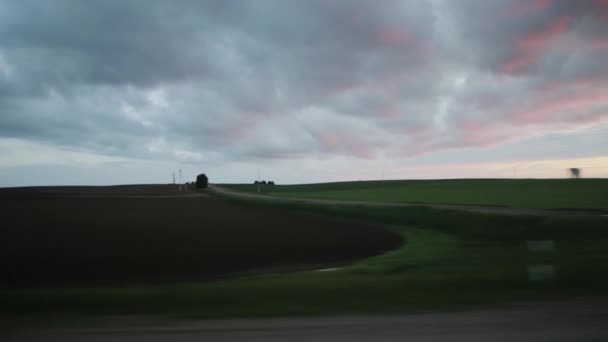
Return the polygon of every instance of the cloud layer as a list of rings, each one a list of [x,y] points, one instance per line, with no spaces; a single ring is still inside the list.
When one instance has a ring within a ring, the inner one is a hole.
[[[608,123],[608,3],[604,0],[392,1],[341,0],[195,1],[62,1],[0,1],[0,139],[18,139],[107,156],[218,165],[234,161],[345,157],[358,159],[405,158],[451,150],[481,148],[557,132],[571,132]]]

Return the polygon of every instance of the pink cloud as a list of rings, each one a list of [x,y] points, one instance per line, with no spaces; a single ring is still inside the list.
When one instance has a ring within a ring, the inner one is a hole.
[[[374,115],[378,118],[385,120],[394,120],[399,118],[403,116],[403,114],[400,110],[393,108],[389,108],[385,109],[382,109],[375,112]]]
[[[343,132],[322,132],[316,135],[316,138],[322,151],[330,153],[353,155],[361,158],[370,159],[374,158],[374,147],[351,134]]]
[[[529,50],[535,51],[544,47],[553,40],[561,34],[566,31],[571,20],[569,17],[564,16],[557,19],[550,24],[545,30],[533,33],[526,37],[520,40],[517,44],[520,50],[526,51]]]
[[[415,155],[432,151],[467,147],[488,147],[528,137],[542,132],[563,131],[584,128],[608,122],[608,111],[601,109],[608,108],[608,87],[598,79],[590,79],[567,84],[552,84],[542,88],[535,92],[530,103],[519,110],[504,113],[504,120],[498,121],[488,121],[481,117],[477,118],[465,117],[458,121],[451,132],[453,136],[443,140],[437,137],[437,132],[431,136],[423,134],[419,135],[418,139],[412,139],[416,144],[413,150]],[[501,110],[495,106],[488,112]],[[471,99],[470,104],[476,104],[476,100]]]
[[[598,6],[602,7],[606,7],[604,8],[608,9],[608,0],[595,0],[595,2]]]
[[[571,19],[565,16],[556,19],[546,28],[541,31],[532,33],[519,39],[516,43],[515,47],[515,51],[511,57],[500,66],[503,73],[512,74],[520,72],[528,66],[538,61],[554,41],[567,30]]]
[[[566,83],[558,82],[551,83],[540,88],[532,96],[538,101],[546,101],[550,99],[559,99],[567,95],[586,93],[590,91],[594,91],[605,86],[605,81],[600,78],[591,78],[587,79],[579,80]]]
[[[383,29],[378,32],[376,37],[378,41],[384,46],[393,47],[404,47],[409,43],[410,39],[408,34],[404,30],[394,29]]]
[[[325,96],[328,97],[333,97],[342,95],[354,90],[355,90],[363,86],[363,84],[359,82],[351,81],[353,82],[347,82],[337,85],[330,85],[325,88]]]
[[[346,82],[338,85],[327,85],[323,91],[325,96],[329,98],[343,95],[353,91],[362,90],[373,93],[384,98],[389,101],[394,97],[398,95],[398,92],[401,85],[408,82],[412,82],[424,72],[423,68],[416,68],[416,69],[401,73],[394,73],[387,76],[381,76],[361,81]]]
[[[437,127],[430,125],[423,125],[425,126],[397,128],[393,130],[396,134],[403,136],[405,141],[401,144],[401,147],[397,154],[401,155],[404,153],[409,156],[415,156],[423,154],[423,153],[433,151],[439,149],[435,146],[437,137],[441,136],[442,132],[439,131]]]
[[[534,96],[532,104],[520,110],[511,112],[506,114],[506,118],[512,123],[516,125],[545,124],[592,124],[607,120],[608,118],[605,113],[599,114],[590,110],[603,106],[608,106],[608,88],[600,82],[596,80],[585,80],[566,84],[561,84],[557,83],[540,89]]]
[[[225,143],[229,144],[233,144],[244,140],[251,136],[255,131],[257,127],[274,114],[270,113],[254,112],[250,112],[245,116],[241,119],[233,124],[230,128],[226,130],[223,139]]]
[[[603,79],[597,78],[567,83],[554,83],[531,92],[529,100],[524,102],[523,106],[516,110],[505,112],[498,106],[493,106],[483,113],[503,114],[503,120],[488,120],[483,117],[476,118],[464,117],[456,122],[454,128],[455,136],[439,144],[427,143],[421,146],[423,152],[427,152],[462,147],[487,147],[532,136],[544,132],[566,131],[584,128],[608,122],[608,87]],[[467,105],[476,107],[479,103],[484,104],[484,99],[470,98]],[[438,138],[430,138],[436,141]]]
[[[533,7],[532,8],[538,11],[541,11],[546,9],[551,4],[551,0],[535,0],[533,2],[532,0]]]
[[[608,49],[608,39],[599,38],[595,38],[595,39],[588,40],[585,42],[581,43],[581,47],[586,49],[595,50]],[[606,18],[607,20],[608,18],[608,14]]]
[[[435,132],[431,135],[421,135],[416,139],[410,139],[411,149],[414,155],[424,153],[466,147],[488,147],[549,132],[571,131],[608,123],[608,86],[605,78],[596,77],[567,83],[553,83],[529,92],[526,98],[517,98],[509,104],[496,103],[491,96],[472,97],[466,98],[464,104],[473,111],[484,114],[477,117],[463,116],[454,121],[449,132]]]
[[[597,7],[596,16],[600,18],[601,20],[608,21],[608,0],[594,0],[594,2]]]
[[[589,50],[591,51],[608,49],[608,39],[601,37],[569,37],[569,39],[565,39],[560,41],[559,45],[555,47],[558,51],[566,53],[574,51],[583,50]]]
[[[552,0],[519,0],[517,1],[511,1],[507,2],[507,5],[500,9],[498,14],[494,15],[490,15],[482,19],[486,30],[492,31],[497,28],[497,24],[506,21],[510,21],[514,19],[540,13],[550,7]]]
[[[481,112],[491,112],[495,110],[499,104],[496,96],[481,96],[483,97],[475,96],[470,96],[463,99],[463,104],[469,107],[471,107]]]
[[[429,60],[429,59],[435,52],[436,47],[434,45],[432,41],[410,33],[405,30],[405,29],[393,27],[383,27],[375,32],[375,37],[376,41],[381,47],[390,48],[401,48],[408,47],[407,53],[420,58],[421,65]]]
[[[361,15],[355,14],[351,16],[351,22],[356,25],[361,25],[363,22]]]
[[[484,120],[479,118],[465,118],[456,125],[457,138],[446,146],[441,146],[445,149],[449,148],[468,147],[485,147],[494,146],[506,142],[515,140],[530,135],[530,130],[514,129],[501,122]]]
[[[551,3],[551,0],[522,0],[524,1],[519,1],[514,4],[510,3],[510,5],[504,9],[502,16],[504,17],[515,16],[524,16],[543,11],[549,7]]]
[[[325,150],[333,150],[339,146],[341,142],[341,138],[336,134],[325,132],[327,133],[321,133],[318,138],[322,148]]]
[[[533,64],[539,58],[539,54],[535,53],[533,54],[526,54],[513,56],[504,63],[501,68],[501,72],[507,74],[515,74],[523,70],[529,65]]]

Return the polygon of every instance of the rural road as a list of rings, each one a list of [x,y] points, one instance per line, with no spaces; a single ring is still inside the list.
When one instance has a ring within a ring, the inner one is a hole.
[[[38,341],[98,342],[103,341],[130,342],[146,342],[167,341],[184,342],[207,341],[288,341],[292,342],[307,341],[357,342],[368,341],[380,342],[385,341],[445,341],[449,342],[464,341],[468,342],[507,341],[525,342],[530,341],[608,341],[608,298],[553,303],[521,304],[492,309],[443,313],[427,313],[397,316],[308,318],[194,321],[170,322],[159,320],[143,320],[138,323],[128,318],[109,320],[96,322],[91,328],[53,329],[35,332],[0,332],[0,340],[7,342]]]
[[[334,200],[306,198],[292,198],[257,194],[238,191],[215,185],[209,185],[209,190],[218,194],[237,197],[270,201],[276,201],[330,205],[354,205],[376,207],[404,207],[423,206],[437,209],[458,210],[478,213],[507,215],[524,216],[563,216],[608,217],[608,216],[597,212],[570,210],[554,210],[523,208],[501,207],[466,205],[437,204],[423,203],[391,202],[357,201]]]

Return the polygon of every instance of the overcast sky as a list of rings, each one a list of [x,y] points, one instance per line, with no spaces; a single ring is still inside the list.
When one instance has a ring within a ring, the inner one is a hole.
[[[400,0],[266,0],[88,1],[0,0],[0,185],[169,183],[172,171],[183,169],[185,180],[192,180],[199,171],[209,174],[211,182],[252,182],[261,169],[262,178],[284,183],[391,178],[530,177],[565,177],[567,167],[581,167],[586,177],[608,177],[608,0]]]

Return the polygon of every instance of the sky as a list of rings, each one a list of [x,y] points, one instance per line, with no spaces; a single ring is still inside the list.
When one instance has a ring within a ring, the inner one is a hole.
[[[281,184],[376,179],[489,178],[565,178],[569,167],[582,168],[583,177],[608,177],[608,0],[381,0],[275,0],[81,1],[0,0],[0,186],[91,184],[168,183],[181,168],[184,182],[194,180],[197,173],[206,173],[212,182],[248,183],[260,177]]]

